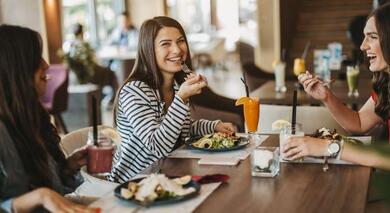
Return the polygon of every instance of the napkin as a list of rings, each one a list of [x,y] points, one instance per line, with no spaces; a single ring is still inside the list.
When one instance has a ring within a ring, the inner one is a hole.
[[[210,175],[198,176],[194,175],[192,176],[192,180],[200,184],[206,184],[220,182],[227,182],[227,181],[230,177],[228,175],[222,174],[212,174]]]
[[[208,157],[201,158],[198,162],[198,164],[203,165],[203,164],[208,165],[237,165],[240,160],[241,159],[237,157],[219,156],[206,156]]]

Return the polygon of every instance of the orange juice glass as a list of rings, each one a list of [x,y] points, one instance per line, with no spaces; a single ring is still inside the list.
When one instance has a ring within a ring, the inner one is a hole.
[[[258,124],[259,120],[259,98],[257,97],[253,97],[244,104],[244,117],[246,126],[249,133],[253,133],[257,131]]]
[[[305,60],[302,58],[297,58],[294,60],[294,64],[293,68],[294,74],[295,76],[299,76],[300,74],[305,73]]]

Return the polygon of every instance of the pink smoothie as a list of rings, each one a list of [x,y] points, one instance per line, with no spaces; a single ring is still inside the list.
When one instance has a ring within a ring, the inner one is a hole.
[[[106,173],[111,171],[112,162],[113,158],[114,148],[112,145],[106,146],[100,146],[98,147],[94,145],[89,147],[88,148],[88,157],[87,168],[89,173]]]

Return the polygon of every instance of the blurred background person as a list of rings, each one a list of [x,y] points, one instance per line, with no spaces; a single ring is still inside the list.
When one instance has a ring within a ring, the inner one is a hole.
[[[114,45],[123,48],[135,51],[137,49],[138,43],[138,34],[139,34],[138,30],[133,24],[128,12],[127,13],[126,11],[121,13],[121,14],[118,18],[118,25],[113,31],[109,37],[107,43],[109,45]]]
[[[105,97],[102,104],[106,105],[109,109],[112,105],[115,97],[115,93],[118,87],[118,83],[117,78],[114,72],[108,68],[100,65],[96,62],[95,52],[90,46],[88,42],[84,41],[83,30],[83,26],[80,24],[76,24],[73,31],[74,39],[70,41],[65,42],[63,46],[63,52],[64,50],[63,58],[65,62],[70,69],[75,75],[79,83],[82,84],[91,83],[99,85],[101,89],[102,87],[109,86],[112,91],[105,95]]]

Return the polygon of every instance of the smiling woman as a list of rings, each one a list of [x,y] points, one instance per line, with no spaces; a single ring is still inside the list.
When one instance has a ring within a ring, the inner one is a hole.
[[[193,121],[190,116],[190,108],[188,103],[191,96],[201,93],[207,82],[203,76],[192,74],[186,75],[182,70],[182,61],[190,68],[192,67],[186,36],[182,27],[176,20],[168,17],[155,17],[144,22],[140,29],[138,55],[132,72],[118,94],[115,110],[116,124],[123,140],[120,147],[115,154],[113,166],[109,180],[117,182],[125,182],[158,160],[165,157],[171,152],[182,144],[185,139],[194,135],[203,135],[213,133],[214,131],[232,134],[236,129],[232,124],[215,121],[201,120]]]
[[[341,126],[348,131],[356,133],[364,133],[368,131],[378,124],[387,124],[388,128],[389,141],[390,143],[390,118],[389,114],[390,86],[389,80],[390,48],[390,4],[385,4],[377,9],[369,16],[364,29],[364,39],[361,45],[361,49],[369,59],[369,67],[371,72],[373,72],[373,82],[372,95],[358,112],[353,111],[345,106],[328,88],[324,87],[316,77],[308,73],[299,76],[299,81],[304,85],[305,91],[315,98],[320,100],[324,103]],[[320,139],[309,137],[294,137],[288,139],[282,150],[286,156],[292,159],[297,159],[306,156],[325,156],[336,157],[363,165],[376,167],[390,170],[390,155],[386,155],[367,147],[362,148],[343,141],[324,139]]]

